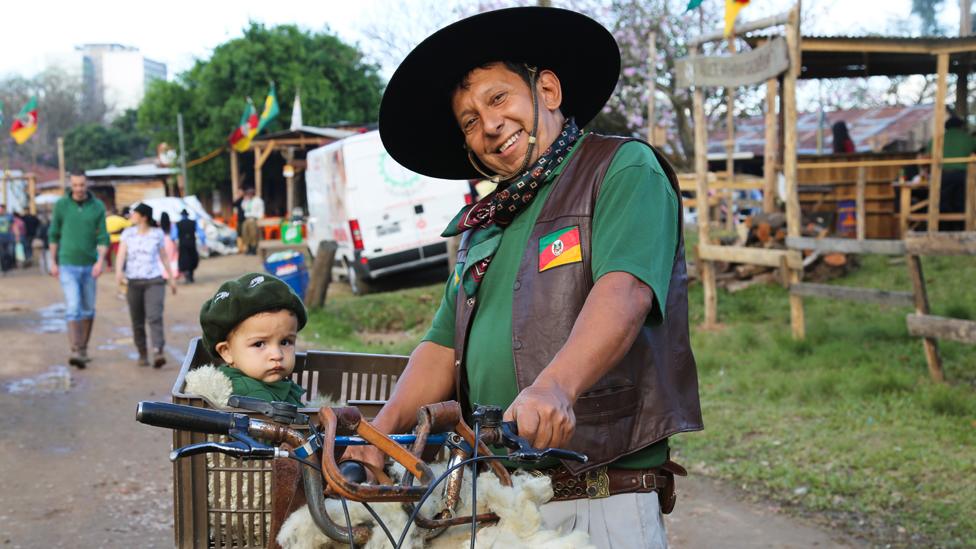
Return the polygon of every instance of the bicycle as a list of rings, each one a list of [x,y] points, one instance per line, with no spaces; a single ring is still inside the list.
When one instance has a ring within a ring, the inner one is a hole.
[[[512,486],[511,476],[500,461],[504,459],[518,463],[536,463],[548,457],[586,462],[587,455],[558,448],[536,449],[520,437],[515,422],[502,422],[502,409],[496,406],[476,406],[471,416],[474,427],[467,426],[456,400],[422,406],[418,411],[417,425],[412,434],[382,434],[366,421],[356,407],[320,408],[317,425],[294,405],[233,396],[228,405],[260,413],[269,420],[254,419],[244,414],[159,402],[140,402],[137,408],[136,421],[153,426],[228,436],[232,442],[204,442],[175,449],[169,456],[172,461],[200,454],[216,452],[246,460],[294,459],[302,464],[302,480],[310,514],[317,527],[333,541],[348,543],[350,547],[366,544],[373,532],[367,527],[351,525],[346,500],[362,503],[395,548],[401,547],[412,524],[430,531],[427,540],[435,537],[451,526],[471,523],[471,543],[473,548],[478,525],[498,521],[494,513],[477,514],[477,483],[472,481],[472,516],[455,516],[465,468],[483,461],[503,486]],[[342,448],[362,444],[374,445],[406,470],[399,483],[393,482],[385,472],[354,461],[336,462]],[[410,517],[397,540],[387,526],[369,506],[370,502],[401,502]],[[424,516],[420,511],[424,503],[444,480],[444,509],[431,516]],[[436,478],[424,458],[432,459],[433,451],[446,446],[449,456],[447,470]],[[325,498],[337,498],[342,504],[346,523],[344,527],[335,523],[326,512]],[[494,455],[488,446],[508,449],[507,455]],[[292,425],[309,427],[308,436],[294,429]],[[378,484],[367,483],[367,468]]]

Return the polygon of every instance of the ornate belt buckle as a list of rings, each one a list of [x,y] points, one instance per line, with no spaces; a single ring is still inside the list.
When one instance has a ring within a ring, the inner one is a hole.
[[[586,486],[586,494],[589,499],[596,499],[610,497],[609,485],[610,483],[606,465],[593,470],[588,471],[585,478]]]

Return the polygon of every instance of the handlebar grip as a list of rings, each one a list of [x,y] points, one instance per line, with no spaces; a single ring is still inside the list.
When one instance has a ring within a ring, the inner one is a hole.
[[[136,418],[140,423],[159,427],[184,430],[200,433],[215,434],[228,434],[237,424],[237,415],[247,421],[247,416],[242,414],[236,414],[201,408],[167,403],[142,401],[137,406]]]

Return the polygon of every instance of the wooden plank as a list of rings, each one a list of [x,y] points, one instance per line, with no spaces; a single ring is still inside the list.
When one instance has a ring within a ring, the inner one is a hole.
[[[734,86],[725,85],[727,104],[726,122],[727,126],[726,151],[726,173],[727,181],[730,186],[735,184],[734,162],[735,142],[735,125],[734,110],[736,90]],[[729,191],[725,193],[726,205],[726,231],[734,231],[735,191]],[[736,44],[734,35],[728,39],[728,46],[731,56],[735,58],[736,50]],[[780,57],[785,57],[785,46],[782,39],[778,39],[781,51]],[[766,77],[784,72],[782,67]],[[766,44],[761,48],[767,48],[772,44]]]
[[[230,201],[231,203],[237,199],[240,188],[239,179],[238,152],[232,148],[230,152],[231,188],[231,196]]]
[[[698,244],[698,259],[767,266],[776,268],[781,266],[781,258],[785,258],[787,262],[787,267],[791,269],[802,269],[802,255],[796,250],[769,249],[737,246],[725,246],[706,244]]]
[[[733,28],[733,35],[742,35],[745,33],[787,23],[790,19],[793,10],[779,14],[763,18],[750,22],[736,23]],[[722,40],[725,38],[724,29],[701,35],[688,41],[688,48],[696,48],[705,43]]]
[[[945,132],[944,125],[946,113],[945,108],[949,55],[944,53],[937,56],[937,81],[933,121],[930,180],[929,203],[927,226],[928,232],[935,232],[939,231],[938,222],[938,216],[940,212],[940,206],[941,178],[943,170],[944,142]]]
[[[337,248],[337,244],[333,241],[320,241],[316,253],[309,276],[309,284],[306,290],[305,303],[307,307],[320,307],[324,305],[332,275],[332,269]]]
[[[775,77],[766,81],[765,143],[764,150],[763,210],[763,212],[769,213],[776,210],[775,203],[777,174],[776,157],[778,132],[777,125],[777,117],[776,96],[778,92],[778,81]]]
[[[906,255],[906,262],[910,277],[912,281],[915,304],[915,313],[919,315],[928,315],[930,311],[920,257],[916,255]],[[929,337],[923,337],[923,347],[930,376],[936,382],[944,382],[944,374],[938,347],[937,339]]]
[[[656,83],[657,70],[656,61],[656,31],[651,31],[648,36],[648,56],[647,67],[648,73],[645,86],[648,91],[647,116],[647,142],[653,146],[655,145],[655,139],[656,115],[655,111]]]
[[[913,255],[932,255],[936,256],[953,255],[976,255],[976,232],[949,232],[936,234],[915,232],[909,232],[905,238],[906,252]]]
[[[970,344],[976,344],[976,321],[949,318],[929,315],[909,314],[907,318],[908,331],[910,335],[929,338],[944,339]]]
[[[899,188],[900,197],[899,220],[899,234],[903,239],[909,229],[909,223],[908,216],[911,209],[911,188],[903,185]]]
[[[805,314],[802,296],[789,294],[791,325],[791,332],[794,340],[805,340]],[[788,280],[789,284],[793,285],[801,283],[802,269],[789,269]]]
[[[902,255],[906,253],[905,243],[900,240],[888,240],[872,239],[858,240],[838,238],[787,237],[786,243],[789,248],[803,250],[812,250],[823,253],[842,253],[888,255]]]
[[[783,143],[784,147],[783,156],[784,173],[786,185],[786,202],[787,236],[800,236],[800,209],[797,190],[797,121],[796,86],[801,64],[800,53],[800,34],[799,30],[800,20],[800,5],[798,1],[796,6],[790,11],[789,21],[785,30],[790,58],[790,66],[784,78],[783,86],[784,136]]]
[[[808,297],[819,297],[833,299],[877,303],[892,306],[914,306],[914,300],[912,292],[904,292],[890,291],[866,288],[856,288],[824,284],[806,283],[798,283],[790,286],[790,294]]]
[[[855,205],[856,203],[856,232],[857,240],[864,240],[866,235],[866,221],[865,202],[866,180],[866,170],[863,166],[858,168],[857,175]]]
[[[835,161],[833,162],[805,162],[797,164],[799,169],[854,168],[863,166],[866,167],[895,167],[921,165],[931,164],[931,159],[927,158],[915,158],[913,159],[868,160]],[[944,158],[942,162],[949,163],[971,163],[976,162],[976,156],[970,156],[966,157],[958,157]]]

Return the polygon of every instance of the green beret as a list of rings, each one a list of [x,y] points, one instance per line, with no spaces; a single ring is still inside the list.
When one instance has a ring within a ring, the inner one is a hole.
[[[236,279],[224,282],[212,298],[208,299],[203,305],[200,312],[200,322],[203,334],[203,343],[213,359],[219,361],[221,358],[215,348],[218,343],[226,340],[229,333],[238,325],[251,316],[266,311],[286,309],[292,311],[297,317],[299,331],[306,325],[307,315],[303,302],[286,283],[274,276],[266,273],[248,273]]]

